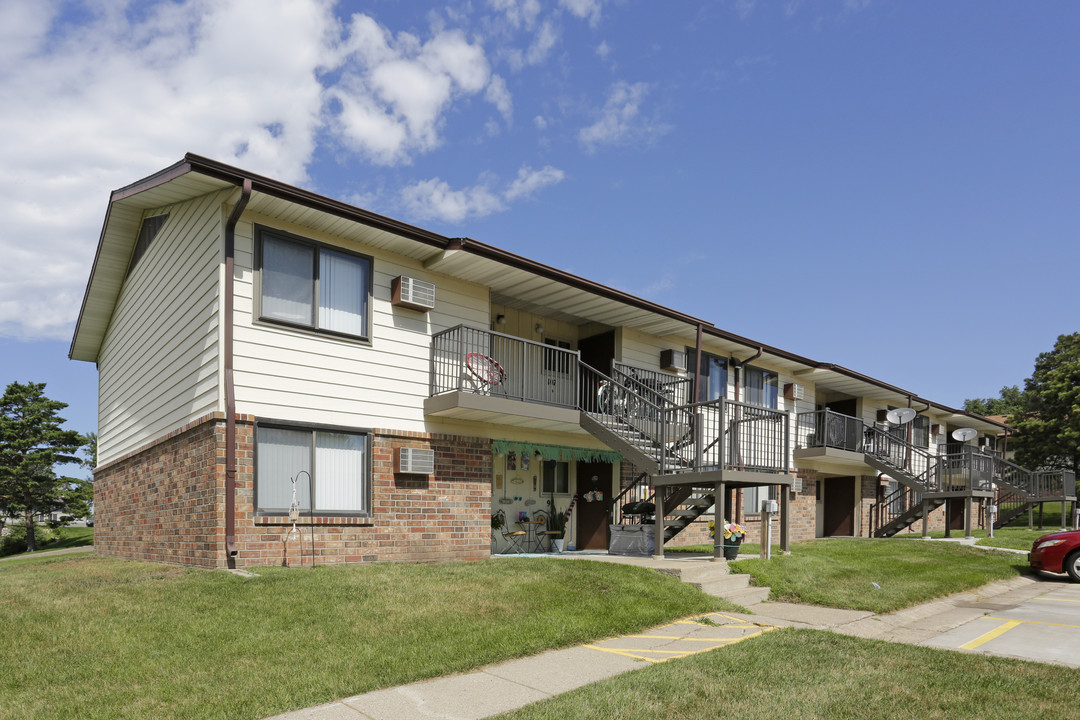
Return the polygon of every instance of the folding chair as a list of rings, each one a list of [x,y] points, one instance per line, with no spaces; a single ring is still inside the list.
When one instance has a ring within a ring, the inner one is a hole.
[[[501,554],[510,554],[511,550],[517,554],[525,553],[519,542],[529,534],[524,530],[510,530],[504,513],[501,509],[496,512],[502,518],[501,531],[502,536],[507,543],[507,547],[503,550]]]

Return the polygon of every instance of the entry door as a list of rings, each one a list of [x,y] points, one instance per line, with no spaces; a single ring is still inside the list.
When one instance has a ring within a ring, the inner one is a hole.
[[[823,478],[823,537],[844,536],[854,536],[854,528],[855,482],[853,477]]]
[[[965,503],[964,499],[951,498],[946,501],[947,518],[950,530],[963,530],[965,526]]]
[[[578,501],[575,507],[576,522],[575,541],[577,549],[588,549],[607,550],[609,543],[609,521],[608,513],[612,489],[612,467],[611,463],[595,462],[577,462],[577,485]]]

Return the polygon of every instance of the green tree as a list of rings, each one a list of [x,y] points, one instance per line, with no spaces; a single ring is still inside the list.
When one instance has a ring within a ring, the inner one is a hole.
[[[1017,385],[1003,387],[998,398],[983,398],[965,399],[963,410],[985,416],[999,415],[1008,416],[1018,415],[1024,408],[1024,392]]]
[[[62,428],[64,421],[57,413],[68,404],[51,400],[44,395],[45,383],[12,383],[7,386],[0,400],[0,514],[21,516],[26,525],[27,551],[35,551],[34,517],[39,513],[62,509],[68,501],[76,503],[87,493],[79,484],[84,482],[58,476],[54,469],[57,464],[80,462],[76,454],[86,441],[78,432]]]
[[[1038,355],[1032,377],[1025,381],[1025,403],[1015,422],[1017,430],[1016,455],[1020,463],[1031,468],[1041,467],[1080,471],[1080,333],[1059,336],[1053,350]]]

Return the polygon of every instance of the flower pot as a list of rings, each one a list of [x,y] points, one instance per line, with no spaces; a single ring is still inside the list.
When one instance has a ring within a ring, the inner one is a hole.
[[[553,541],[556,552],[561,553],[564,551],[564,547],[565,539],[563,538],[558,538]]]
[[[723,555],[726,560],[733,560],[737,557],[743,536],[739,535],[733,535],[732,537],[725,539],[723,546]]]

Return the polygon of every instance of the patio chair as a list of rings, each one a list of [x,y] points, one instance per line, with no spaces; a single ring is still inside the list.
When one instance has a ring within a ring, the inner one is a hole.
[[[500,528],[501,535],[507,543],[507,547],[499,554],[510,554],[512,550],[516,555],[525,552],[520,543],[527,535],[526,530],[511,530],[506,519],[504,511],[500,509],[496,514],[502,521]]]

